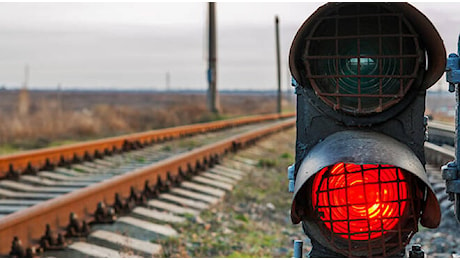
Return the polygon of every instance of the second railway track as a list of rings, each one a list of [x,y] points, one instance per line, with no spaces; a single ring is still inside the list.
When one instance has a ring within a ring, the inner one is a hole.
[[[240,126],[223,131],[210,133],[163,143],[109,157],[99,158],[95,155],[91,160],[78,163],[64,165],[38,171],[34,175],[24,172],[12,180],[0,180],[0,255],[30,256],[44,248],[50,249],[62,247],[63,237],[72,237],[87,236],[89,223],[99,223],[114,222],[115,215],[130,211],[136,205],[146,205],[147,199],[157,197],[160,192],[164,191],[183,180],[190,179],[199,172],[216,164],[224,154],[245,146],[266,135],[294,125],[295,119],[280,119],[276,122],[266,120],[278,119],[266,117],[268,119],[244,123]],[[202,189],[199,185],[187,184],[193,189]],[[198,182],[210,182],[207,178],[202,179],[198,178]],[[228,178],[228,176],[207,176],[215,178]],[[55,238],[50,237],[50,233],[57,234]],[[51,160],[47,159],[45,165],[49,165]],[[213,191],[212,186],[205,190]],[[232,171],[223,169],[228,173]]]

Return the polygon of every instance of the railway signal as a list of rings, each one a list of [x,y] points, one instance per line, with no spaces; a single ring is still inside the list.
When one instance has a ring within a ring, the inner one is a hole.
[[[436,228],[440,221],[440,206],[427,179],[425,168],[424,146],[426,126],[424,115],[426,90],[440,78],[445,68],[445,49],[441,38],[431,22],[414,7],[406,3],[364,3],[329,3],[322,6],[311,15],[298,30],[291,47],[289,61],[297,96],[297,131],[296,162],[289,175],[294,194],[291,211],[292,223],[301,223],[313,246],[309,256],[316,257],[363,257],[377,257],[402,256],[410,239],[418,230],[419,221],[425,227]]]

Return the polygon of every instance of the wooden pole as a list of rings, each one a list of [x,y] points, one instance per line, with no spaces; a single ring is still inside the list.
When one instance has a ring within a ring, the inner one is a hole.
[[[279,21],[278,16],[275,16],[275,22],[276,42],[276,47],[277,67],[277,76],[278,84],[277,103],[277,113],[281,113],[281,72],[280,53],[280,48],[279,29]]]
[[[215,3],[210,1],[209,6],[209,46],[208,51],[209,49],[208,62],[209,65],[208,70],[208,83],[209,83],[207,100],[208,106],[209,111],[215,114],[219,114],[219,102],[217,90],[217,81],[216,77],[217,73],[216,68],[217,70],[217,53],[216,26]]]

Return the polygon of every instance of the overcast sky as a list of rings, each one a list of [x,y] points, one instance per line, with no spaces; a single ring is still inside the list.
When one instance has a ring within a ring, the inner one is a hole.
[[[166,89],[166,73],[170,72],[171,88],[206,89],[207,47],[207,3],[87,3],[0,3],[0,85],[9,88],[21,86],[24,81],[24,68],[27,63],[30,68],[29,88],[55,88],[59,83],[64,88],[119,88]],[[291,42],[300,24],[323,3],[241,3],[219,2],[217,6],[218,48],[218,89],[276,89],[276,70],[274,16],[279,15],[283,66],[283,88],[287,88],[288,82],[287,58]],[[412,3],[434,23],[444,40],[448,53],[456,52],[458,35],[460,31],[460,3]]]

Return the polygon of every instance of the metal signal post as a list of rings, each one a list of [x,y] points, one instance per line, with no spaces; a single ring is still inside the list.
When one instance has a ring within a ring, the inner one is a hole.
[[[457,106],[456,110],[455,123],[456,127],[455,128],[456,135],[455,146],[455,155],[456,160],[447,164],[442,167],[442,176],[445,181],[446,179],[446,190],[449,195],[449,199],[454,202],[454,210],[457,220],[460,221],[460,175],[459,177],[460,169],[460,165],[459,161],[460,157],[460,88],[460,57],[459,59],[460,51],[460,36],[459,34],[458,45],[458,54],[453,53],[449,55],[447,60],[446,71],[446,80],[449,84],[449,92],[455,92]]]
[[[406,3],[363,3],[327,3],[316,10],[303,24],[298,31],[291,46],[289,64],[297,96],[297,115],[296,158],[294,166],[289,168],[288,174],[290,190],[294,192],[290,218],[294,224],[301,223],[305,234],[310,237],[312,244],[311,257],[402,257],[405,253],[405,247],[421,225],[432,229],[439,225],[441,216],[440,207],[426,174],[424,147],[426,124],[424,116],[426,91],[441,77],[445,69],[446,57],[443,42],[432,23],[416,8]]]

